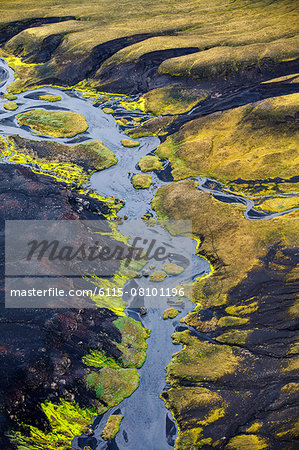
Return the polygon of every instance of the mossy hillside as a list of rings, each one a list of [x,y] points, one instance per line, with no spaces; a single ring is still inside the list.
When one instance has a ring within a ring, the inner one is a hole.
[[[232,330],[222,334],[216,338],[217,341],[221,343],[229,344],[234,345],[245,345],[247,339],[250,335],[252,332],[252,330]]]
[[[299,201],[298,197],[292,197],[294,196],[290,197],[281,197],[267,198],[264,200],[255,203],[255,209],[267,212],[281,212],[289,210],[294,208],[298,208],[299,206]]]
[[[205,73],[219,72],[217,53],[219,46],[224,46],[227,60],[241,62],[246,65],[246,60],[255,65],[261,64],[264,57],[269,58],[272,69],[272,61],[278,62],[293,55],[291,37],[298,33],[298,16],[292,0],[285,0],[274,4],[270,0],[253,3],[247,0],[232,4],[226,0],[218,0],[210,2],[199,0],[190,11],[188,0],[183,1],[173,9],[173,2],[169,0],[152,2],[150,11],[143,8],[143,3],[139,0],[129,5],[117,5],[110,0],[106,0],[96,4],[90,1],[80,4],[75,0],[68,0],[62,5],[49,0],[42,5],[34,0],[24,8],[18,0],[13,0],[3,4],[1,19],[3,23],[25,19],[36,18],[36,10],[39,17],[49,16],[54,17],[73,15],[79,20],[70,20],[59,23],[38,26],[25,30],[13,37],[4,45],[10,54],[20,55],[29,65],[29,61],[38,61],[44,58],[47,62],[20,68],[15,85],[19,89],[50,83],[54,78],[56,84],[64,84],[77,78],[85,78],[90,68],[90,58],[94,49],[101,44],[134,35],[149,33],[141,42],[135,42],[133,38],[131,44],[115,52],[93,75],[93,84],[103,89],[110,83],[102,75],[102,66],[106,65],[106,72],[128,75],[118,66],[130,64],[134,66],[146,55],[156,52],[171,50],[168,58],[169,64],[162,63],[162,70],[175,75],[188,74],[198,74],[197,66],[203,67],[202,57],[208,60],[208,67]],[[170,59],[175,48],[198,50],[192,62],[196,63],[193,69],[190,59],[185,56]],[[62,41],[45,57],[43,53],[46,38],[60,36]],[[210,50],[216,49],[216,55],[204,56]],[[69,67],[79,68],[72,72]],[[250,44],[257,46],[250,49]]]
[[[148,120],[144,122],[140,125],[134,128],[124,131],[128,136],[132,138],[138,138],[146,136],[151,136],[155,135],[157,136],[161,136],[166,134],[165,128],[166,128],[179,116],[162,116],[160,117],[155,117]]]
[[[172,359],[166,369],[166,381],[173,386],[178,385],[182,380],[187,381],[192,381],[192,383],[196,383],[204,381],[215,381],[223,377],[224,375],[234,373],[237,369],[241,359],[230,346],[222,345],[220,346],[206,342],[201,342],[195,337],[191,335],[189,331],[175,333],[172,335],[174,343],[184,345],[184,349],[174,354]]]
[[[137,174],[132,177],[132,184],[135,189],[146,189],[150,187],[152,183],[152,176],[147,174]]]
[[[192,180],[185,180],[173,183],[158,189],[152,204],[160,219],[183,220],[192,220],[193,237],[199,241],[197,252],[207,258],[213,264],[214,270],[210,276],[194,283],[192,292],[193,300],[203,306],[226,303],[227,299],[227,294],[231,288],[239,283],[246,275],[249,270],[260,264],[260,259],[267,253],[267,246],[279,242],[292,248],[296,247],[298,240],[297,236],[298,230],[298,212],[293,212],[289,214],[275,218],[270,221],[247,221],[242,214],[243,207],[236,204],[222,203],[209,194],[197,189],[197,183]],[[246,258],[242,257],[246,253]]]
[[[114,369],[120,369],[121,367],[119,363],[112,357],[107,356],[103,350],[91,350],[89,354],[85,355],[82,359],[83,363],[91,367],[96,367],[101,368],[106,367]]]
[[[212,114],[189,122],[176,133],[168,137],[156,150],[156,154],[161,158],[169,158],[173,168],[172,174],[175,180],[197,175],[205,175],[236,187],[237,190],[239,186],[232,181],[237,179],[248,180],[258,180],[279,177],[288,179],[296,175],[299,163],[297,142],[298,138],[298,130],[294,120],[288,118],[295,117],[299,102],[299,94],[291,94],[284,96],[272,98],[226,111]],[[283,193],[284,184],[280,183],[280,188]]]
[[[298,56],[298,49],[299,37],[291,37],[289,38],[278,39],[267,43],[260,43],[237,46],[227,46],[223,44],[203,51],[176,58],[171,58],[163,62],[158,69],[158,73],[184,77],[190,76],[197,81],[207,80],[220,78],[225,79],[230,78],[234,78],[238,72],[245,72],[253,69],[257,72],[266,68],[270,61],[275,64],[288,60],[296,59]]]
[[[178,424],[178,436],[176,442],[175,449],[181,449],[200,448],[205,444],[212,444],[212,439],[203,437],[204,428],[212,423],[216,422],[225,416],[227,406],[220,395],[214,391],[200,386],[189,387],[183,386],[169,389],[168,391],[164,391],[161,396],[164,401],[167,408],[172,410]],[[188,425],[185,424],[188,420]]]
[[[110,440],[114,438],[118,432],[120,427],[121,422],[124,416],[119,414],[112,414],[114,415],[110,415],[107,421],[101,434],[104,440]]]
[[[181,114],[189,111],[196,105],[207,97],[207,93],[204,91],[199,91],[195,89],[189,89],[183,88],[178,85],[171,85],[165,87],[153,89],[142,96],[145,102],[144,103],[145,111],[155,115],[165,115],[169,114],[172,115]]]
[[[142,156],[138,162],[139,168],[140,166],[141,171],[146,172],[152,171],[155,170],[161,170],[163,167],[162,163],[157,156],[151,155],[144,155],[146,156]]]
[[[34,163],[42,170],[46,171],[60,180],[68,182],[74,182],[79,185],[86,181],[93,172],[105,169],[117,163],[117,159],[114,154],[99,141],[94,141],[72,145],[64,144],[51,141],[34,141],[14,135],[8,137],[10,148],[13,154],[10,158],[13,162],[25,164],[28,163]]]
[[[30,450],[43,449],[53,450],[60,449],[62,450],[71,448],[71,443],[73,439],[87,431],[93,419],[98,413],[97,409],[80,408],[75,402],[69,402],[61,399],[59,403],[55,404],[50,401],[41,404],[41,409],[42,413],[47,419],[49,423],[49,429],[44,431],[31,425],[25,426],[27,433],[22,433],[18,431],[14,431],[9,434],[10,440],[19,449],[26,449]]]
[[[40,95],[39,98],[41,100],[51,102],[56,102],[61,100],[62,98],[61,96],[52,94],[43,94],[45,95]]]
[[[236,8],[223,2],[205,3],[199,1],[193,9],[187,15],[189,21],[185,29],[173,36],[162,36],[154,37],[120,50],[106,61],[98,71],[98,79],[103,73],[111,71],[116,65],[121,72],[121,64],[125,67],[142,61],[145,55],[161,50],[165,51],[188,46],[192,48],[194,54],[172,58],[172,54],[160,65],[159,73],[168,73],[174,76],[192,76],[198,78],[201,74],[205,77],[234,75],[237,70],[248,68],[261,67],[264,61],[278,62],[291,55],[297,56],[295,45],[288,43],[288,37],[292,37],[299,31],[296,22],[296,16],[290,2],[281,4],[274,10],[270,2],[258,3],[240,2]],[[285,33],[281,24],[289,25],[293,32]],[[225,55],[224,60],[218,57],[220,49]],[[194,22],[196,12],[198,13],[197,26]],[[232,74],[229,70],[229,65],[233,67]],[[224,24],[229,22],[230,26],[225,28]],[[202,11],[204,6],[208,9]],[[289,22],[285,21],[288,16]],[[218,18],[216,11],[218,7]],[[206,53],[210,50],[210,54]]]
[[[39,109],[35,109],[20,114],[16,116],[19,125],[28,126],[37,134],[59,137],[73,137],[87,130],[88,124],[83,114],[59,110],[55,111]]]

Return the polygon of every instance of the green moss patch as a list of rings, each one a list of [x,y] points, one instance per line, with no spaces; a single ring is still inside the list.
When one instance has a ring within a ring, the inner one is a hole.
[[[43,431],[31,425],[25,426],[27,433],[22,433],[18,431],[12,432],[9,436],[12,442],[16,445],[18,449],[26,449],[30,450],[43,449],[53,450],[60,449],[67,449],[71,448],[71,443],[74,438],[83,434],[89,427],[93,419],[98,413],[96,409],[81,409],[76,403],[72,403],[61,399],[59,403],[55,404],[49,401],[41,404],[41,409],[43,414],[47,419],[49,423],[49,429]]]
[[[68,111],[51,111],[40,109],[35,109],[20,114],[16,116],[18,123],[23,126],[28,126],[36,133],[43,135],[58,137],[73,137],[87,130],[88,124],[85,118],[82,114]]]
[[[235,345],[233,344],[240,345],[244,345],[246,342],[246,340],[253,330],[232,330],[228,332],[223,334],[222,334],[216,338],[217,341],[223,343],[230,344]]]
[[[160,282],[164,280],[166,276],[166,273],[164,271],[156,270],[153,272],[152,272],[149,278],[150,281],[155,282]]]
[[[62,98],[61,96],[52,94],[43,94],[45,95],[40,95],[39,98],[40,100],[52,102],[56,102],[61,100]]]
[[[245,449],[256,450],[261,450],[265,448],[269,448],[267,443],[264,439],[253,434],[242,434],[244,435],[239,435],[234,437],[230,440],[228,444],[225,448],[228,450],[241,450]]]
[[[92,372],[86,376],[87,385],[90,389],[94,390],[98,399],[109,407],[118,405],[124,398],[128,397],[137,389],[139,381],[139,374],[135,368],[119,369],[104,368],[97,372]]]
[[[7,103],[6,103],[3,105],[6,110],[13,111],[19,108],[18,107],[18,106],[16,102],[12,101]]]
[[[145,360],[146,356],[147,343],[146,340],[150,334],[150,330],[143,327],[141,323],[129,317],[124,316],[119,318],[112,323],[118,328],[121,333],[122,339],[120,343],[116,343],[117,348],[123,353],[120,360],[121,365],[126,368],[131,367],[135,367],[140,368],[143,364]]]
[[[12,101],[17,99],[17,96],[11,93],[7,93],[9,94],[5,94],[4,96],[7,100]]]
[[[114,358],[107,356],[104,351],[100,350],[91,350],[89,354],[85,355],[82,359],[83,363],[89,366],[94,367],[99,367],[103,368],[103,367],[115,369],[119,369],[121,366],[116,362]]]
[[[132,183],[134,188],[139,189],[145,189],[150,187],[152,183],[152,179],[151,175],[143,174],[137,174],[132,177]]]
[[[170,114],[181,114],[190,111],[194,106],[207,97],[207,93],[203,91],[199,91],[195,89],[186,89],[176,84],[174,85],[168,86],[151,90],[142,96],[144,100],[144,107],[147,112],[157,115]]]
[[[281,212],[289,210],[294,208],[298,208],[299,206],[299,201],[298,197],[278,197],[276,198],[268,198],[262,201],[258,202],[255,203],[255,209],[261,210],[267,212]]]
[[[112,165],[116,164],[117,160],[114,154],[99,141],[94,141],[72,145],[58,143],[51,141],[34,141],[15,135],[7,137],[11,145],[11,149],[15,153],[10,159],[15,162],[26,163],[33,163],[39,166],[43,170],[47,171],[58,179],[69,182],[74,182],[79,185],[87,180],[91,173],[108,168]]]
[[[131,129],[125,131],[127,135],[133,138],[138,138],[146,136],[151,136],[155,135],[160,136],[166,134],[165,130],[178,116],[163,116],[161,117],[155,117],[148,120],[144,122],[140,125]]]
[[[164,320],[168,319],[172,319],[176,317],[178,314],[178,310],[172,307],[167,309],[163,312],[163,318]]]
[[[113,109],[108,107],[105,107],[101,110],[106,114],[110,114],[114,113],[114,110]]]
[[[181,274],[184,270],[184,268],[174,263],[169,263],[163,266],[163,270],[169,275],[177,275]]]
[[[204,381],[215,381],[227,374],[234,373],[238,366],[240,358],[235,355],[231,347],[223,345],[222,346],[200,341],[189,333],[189,331],[185,331],[172,334],[174,344],[180,344],[186,347],[174,355],[171,361],[166,368],[167,375],[166,380],[169,384],[174,385],[178,384],[180,380],[196,382]]]
[[[137,141],[128,139],[123,139],[122,138],[121,143],[124,147],[131,147],[129,148],[136,147],[137,147],[141,144]]]
[[[249,320],[250,319],[231,316],[225,316],[223,317],[222,317],[218,320],[217,325],[219,327],[229,327],[238,326],[246,324]]]
[[[147,172],[155,170],[160,170],[163,168],[162,163],[157,156],[151,155],[144,155],[146,156],[142,156],[138,162],[138,164],[140,168],[143,172]]]
[[[101,434],[102,438],[105,440],[110,440],[114,438],[118,432],[120,427],[121,422],[124,416],[122,415],[116,414],[114,415],[110,415],[107,421]]]

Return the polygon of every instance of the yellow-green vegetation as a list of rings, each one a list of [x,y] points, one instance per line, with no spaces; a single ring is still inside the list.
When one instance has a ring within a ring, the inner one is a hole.
[[[284,82],[295,83],[299,83],[299,74],[297,73],[293,74],[291,74],[279,77],[262,82],[261,84],[278,83]]]
[[[172,319],[176,317],[178,314],[178,310],[176,308],[170,307],[172,308],[167,308],[163,313],[163,318],[164,320],[168,319]]]
[[[257,311],[258,307],[258,302],[256,301],[254,301],[247,304],[239,305],[238,306],[236,305],[228,306],[225,310],[226,313],[230,315],[244,315],[251,314],[256,311]]]
[[[132,100],[126,101],[121,101],[120,104],[122,107],[129,111],[133,111],[137,110],[144,111],[144,104],[145,102],[143,98],[141,97],[136,101]]]
[[[271,98],[222,112],[218,112],[189,122],[176,133],[168,137],[158,148],[156,152],[159,157],[169,159],[173,167],[172,173],[175,180],[197,175],[205,175],[216,179],[232,186],[239,187],[233,181],[239,178],[246,180],[258,180],[279,177],[288,179],[297,174],[299,165],[298,148],[298,131],[294,120],[288,119],[295,117],[299,102],[299,94],[292,94],[284,96]],[[288,188],[281,182],[279,186],[282,192]],[[246,185],[242,185],[242,190],[246,189]]]
[[[134,188],[139,189],[145,189],[150,187],[152,183],[152,176],[147,174],[137,174],[132,177],[132,183]]]
[[[189,76],[198,81],[216,78],[221,78],[226,79],[239,71],[243,71],[255,66],[256,68],[263,67],[263,63],[266,63],[267,59],[277,63],[289,59],[296,59],[298,52],[297,48],[298,44],[298,37],[289,37],[291,38],[275,40],[266,44],[261,44],[257,43],[247,45],[233,46],[219,45],[204,51],[176,58],[172,58],[165,61],[159,67],[158,72],[162,74],[168,74],[174,76]]]
[[[73,137],[87,130],[88,124],[84,116],[80,113],[59,110],[55,111],[51,110],[35,109],[17,115],[16,117],[20,125],[24,126],[28,126],[36,133],[43,135],[58,137]]]
[[[262,426],[262,424],[258,422],[253,423],[249,428],[247,428],[246,432],[249,433],[256,433]]]
[[[61,96],[52,94],[43,94],[45,95],[40,95],[39,98],[40,100],[52,102],[56,102],[61,100],[62,98]]]
[[[17,96],[13,94],[9,93],[7,94],[5,94],[4,97],[5,98],[10,101],[16,100],[17,98]]]
[[[18,106],[16,102],[12,101],[11,101],[7,103],[6,103],[3,105],[6,110],[13,111],[19,108],[18,107]]]
[[[119,316],[125,316],[125,310],[127,303],[123,300],[121,296],[116,296],[115,293],[119,292],[118,289],[122,289],[125,283],[128,279],[136,277],[138,275],[138,271],[145,265],[147,261],[141,258],[140,260],[136,260],[132,259],[127,266],[126,262],[122,262],[118,271],[111,279],[109,277],[101,278],[92,275],[88,280],[99,287],[99,293],[95,296],[92,297],[92,299],[98,307],[109,309]],[[108,233],[116,240],[127,243],[127,238],[122,235],[113,229],[112,228],[112,233]]]
[[[261,450],[268,447],[266,440],[256,435],[252,434],[243,434],[234,437],[230,440],[228,444],[225,448],[228,450],[248,450],[246,449],[255,450]]]
[[[140,125],[134,128],[124,131],[127,135],[133,138],[138,138],[146,136],[152,136],[154,135],[161,136],[165,134],[165,130],[178,116],[162,116],[160,117],[155,117],[148,120],[144,122]]]
[[[172,410],[179,426],[179,431],[176,443],[176,449],[198,449],[203,445],[212,443],[211,438],[203,438],[202,432],[204,427],[219,420],[225,416],[226,405],[221,396],[217,393],[206,388],[199,386],[190,387],[188,386],[177,386],[174,390],[172,387],[169,391],[163,392],[162,397],[165,402],[166,407]],[[200,410],[200,418],[196,417],[192,418],[193,411],[198,415]],[[184,420],[187,413],[189,418],[187,427]]]
[[[156,211],[160,219],[183,220],[191,220],[193,236],[198,242],[197,252],[212,262],[214,270],[209,276],[194,283],[192,292],[193,300],[203,306],[222,304],[226,302],[229,289],[238,284],[254,266],[260,265],[260,258],[266,255],[268,246],[278,242],[286,246],[293,248],[298,245],[298,211],[274,218],[270,221],[250,221],[245,219],[242,213],[243,207],[239,205],[220,202],[208,193],[198,190],[196,181],[190,180],[184,180],[159,188],[152,202],[153,207]],[[252,300],[246,307],[253,308],[257,307]],[[229,310],[228,314],[235,314],[234,310]],[[247,314],[253,311],[244,309]],[[205,237],[201,241],[201,236]]]
[[[173,333],[173,343],[184,345],[184,349],[174,354],[172,359],[166,369],[167,374],[166,381],[173,386],[179,384],[180,380],[191,381],[194,383],[204,381],[215,381],[227,374],[231,374],[237,369],[240,359],[239,357],[235,355],[234,351],[230,346],[222,345],[221,346],[206,342],[201,342],[195,337],[191,335],[189,331]]]
[[[231,316],[225,316],[223,317],[222,317],[218,320],[217,325],[219,327],[229,327],[238,326],[246,324],[249,320],[250,319]]]
[[[127,139],[123,139],[122,138],[121,143],[124,147],[137,147],[141,144],[138,141],[134,140]]]
[[[89,354],[85,355],[82,359],[82,360],[86,365],[94,367],[106,367],[115,369],[119,369],[121,367],[119,363],[117,363],[115,359],[106,355],[104,351],[100,350],[91,350]]]
[[[139,375],[136,368],[122,368],[120,369],[104,368],[97,372],[93,371],[87,375],[86,380],[87,385],[90,389],[94,390],[98,399],[105,404],[106,404],[105,409],[118,405],[124,398],[128,397],[137,389],[139,381]]]
[[[108,107],[105,107],[101,110],[106,114],[111,114],[115,111],[113,109]]]
[[[283,426],[283,431],[279,432],[276,436],[279,438],[284,438],[282,439],[288,438],[292,438],[290,439],[297,438],[298,440],[299,434],[299,418],[292,423],[290,420],[291,423],[288,424],[288,427]]]
[[[15,135],[8,137],[10,148],[13,153],[9,159],[16,163],[27,164],[32,163],[36,165],[43,171],[61,181],[65,181],[69,183],[75,183],[79,185],[86,181],[93,172],[105,169],[117,163],[117,159],[114,154],[99,141],[94,141],[71,145],[53,142],[54,141],[34,141]]]
[[[144,110],[155,115],[161,115],[168,114],[172,115],[177,114],[181,114],[189,111],[196,105],[207,97],[207,93],[204,91],[199,91],[195,89],[189,89],[183,88],[176,84],[151,90],[142,96],[144,100]]]
[[[147,343],[146,340],[150,334],[150,329],[144,328],[140,322],[136,321],[128,317],[124,316],[119,318],[113,322],[116,327],[120,330],[122,338],[121,342],[115,344],[122,353],[120,361],[121,365],[126,368],[135,367],[140,368],[143,364],[145,360],[146,356]]]
[[[296,35],[298,31],[298,16],[293,0],[253,2],[246,0],[232,3],[227,0],[217,0],[210,2],[199,0],[190,6],[190,2],[184,0],[175,6],[171,0],[153,1],[150,10],[144,9],[144,3],[140,0],[130,4],[116,4],[109,0],[95,3],[88,1],[81,4],[76,0],[66,0],[63,5],[51,0],[41,5],[37,0],[32,0],[25,6],[18,0],[3,3],[1,18],[3,23],[33,18],[40,17],[68,16],[71,12],[78,20],[72,20],[29,28],[12,37],[4,46],[8,54],[19,54],[23,59],[23,65],[18,65],[17,79],[12,88],[21,90],[28,87],[47,83],[50,78],[62,79],[66,69],[62,62],[66,61],[70,66],[78,64],[84,69],[86,60],[97,46],[113,40],[140,34],[149,33],[154,36],[124,47],[105,61],[93,76],[92,84],[104,90],[109,90],[109,81],[100,77],[103,71],[119,74],[123,73],[120,64],[133,66],[140,61],[144,65],[144,59],[156,52],[165,52],[166,59],[159,68],[160,72],[178,76],[185,75],[200,79],[209,77],[234,75],[241,69],[241,74],[247,67],[252,71],[261,69],[265,61],[271,68],[280,62],[297,57]],[[37,64],[31,63],[43,48],[45,38],[55,35],[61,36],[62,42],[45,64]],[[174,49],[190,49],[189,55],[182,51],[175,57]]]
[[[230,344],[235,345],[233,344],[240,345],[238,344],[244,345],[246,342],[246,340],[253,330],[232,330],[222,334],[216,338],[217,341],[223,343]],[[217,325],[219,326],[219,322]]]
[[[89,427],[92,420],[98,413],[97,409],[80,408],[76,403],[69,402],[61,399],[59,403],[55,404],[49,401],[41,404],[41,410],[46,417],[51,429],[43,431],[31,425],[26,427],[27,434],[17,431],[13,432],[9,435],[11,442],[16,445],[18,449],[37,450],[35,449],[61,450],[71,448],[71,443],[74,438],[83,434]]]
[[[6,157],[12,154],[8,147],[6,140],[1,136],[0,137],[0,157]]]
[[[283,386],[281,389],[284,392],[289,392],[291,394],[296,394],[299,390],[299,383],[295,382],[291,382]]]
[[[155,170],[160,170],[163,168],[162,163],[157,156],[151,155],[144,155],[146,156],[142,156],[138,162],[139,168],[140,166],[141,171],[146,172],[152,171]]]
[[[288,354],[291,355],[295,354],[299,354],[299,341],[296,341],[295,343],[291,345],[288,351]]]
[[[285,366],[282,370],[283,373],[296,372],[299,370],[299,357],[295,357],[293,358],[288,358],[288,360],[286,364],[284,364]]]
[[[174,263],[169,263],[163,266],[163,270],[169,275],[177,275],[181,274],[184,270],[184,268],[183,267],[178,265]]]
[[[118,432],[120,427],[121,422],[124,416],[119,414],[112,414],[114,415],[110,415],[105,425],[101,434],[102,438],[105,440],[110,440],[114,438]]]
[[[94,91],[87,91],[82,93],[82,98],[86,99],[93,98],[97,96],[97,93]]]
[[[260,202],[255,203],[255,209],[264,211],[269,212],[281,212],[289,210],[294,208],[298,208],[299,206],[299,198],[297,197],[276,197],[272,198],[268,198]]]
[[[149,280],[153,282],[161,282],[165,279],[166,275],[167,274],[163,271],[159,270],[154,270],[150,275]]]

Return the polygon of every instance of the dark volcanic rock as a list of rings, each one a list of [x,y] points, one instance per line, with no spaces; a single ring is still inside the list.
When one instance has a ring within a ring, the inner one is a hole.
[[[87,367],[82,363],[82,358],[90,348],[103,349],[117,359],[121,354],[112,341],[121,341],[121,335],[112,322],[116,317],[112,312],[106,309],[4,309],[4,219],[65,219],[72,220],[101,218],[101,212],[108,212],[107,204],[68,190],[65,185],[57,182],[52,178],[35,174],[27,168],[17,165],[2,164],[0,168],[1,187],[0,192],[0,204],[1,232],[0,237],[1,259],[0,336],[1,334],[0,361],[1,376],[0,383],[0,421],[1,449],[12,448],[4,435],[10,427],[16,428],[16,419],[43,427],[47,427],[46,417],[40,411],[39,404],[46,399],[54,400],[61,396],[75,400],[82,406],[90,406],[95,397],[93,392],[87,392],[82,378]]]

